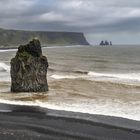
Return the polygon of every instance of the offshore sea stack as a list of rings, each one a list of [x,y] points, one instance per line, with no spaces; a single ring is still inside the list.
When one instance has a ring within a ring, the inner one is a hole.
[[[26,45],[20,45],[18,48],[18,50],[15,57],[11,59],[11,71],[10,69],[11,77],[11,91],[14,92],[43,92],[48,91],[47,76],[46,78],[47,74],[48,62],[46,56],[43,56],[40,42],[38,39],[34,39],[31,41]]]

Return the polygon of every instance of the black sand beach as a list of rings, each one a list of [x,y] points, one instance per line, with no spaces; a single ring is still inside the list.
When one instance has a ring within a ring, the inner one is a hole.
[[[47,140],[45,139],[54,140],[139,140],[140,138],[140,122],[121,118],[109,117],[108,116],[92,115],[80,113],[69,112],[63,111],[59,111],[47,109],[42,108],[34,106],[21,106],[4,104],[0,104],[0,139],[5,140],[19,140],[17,139],[24,140]]]

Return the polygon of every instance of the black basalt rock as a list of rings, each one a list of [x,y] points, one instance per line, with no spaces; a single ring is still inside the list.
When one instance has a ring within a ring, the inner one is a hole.
[[[15,57],[11,59],[11,71],[10,69],[11,77],[11,91],[14,92],[43,92],[48,91],[47,77],[47,72],[48,64],[47,57],[42,55],[41,45],[39,40],[38,39],[34,39],[31,41],[26,45],[20,45],[17,52]]]

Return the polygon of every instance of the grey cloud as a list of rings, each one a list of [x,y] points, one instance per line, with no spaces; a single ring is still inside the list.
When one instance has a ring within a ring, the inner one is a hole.
[[[140,1],[138,0],[129,1],[127,0],[70,0],[18,0],[0,0],[0,26],[7,28],[38,30],[45,30],[68,31],[76,31],[83,32],[87,34],[87,36],[93,36],[99,38],[103,36],[111,36],[108,34],[116,34],[123,33],[128,36],[129,33],[140,32],[139,26],[140,22],[139,17],[140,19]],[[93,33],[95,35],[89,35]]]

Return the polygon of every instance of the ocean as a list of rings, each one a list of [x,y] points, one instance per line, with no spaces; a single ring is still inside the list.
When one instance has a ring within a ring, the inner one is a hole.
[[[0,103],[4,103],[20,105],[40,106],[41,107],[59,110],[64,110],[69,111],[103,115],[121,117],[140,121],[140,54],[140,46],[127,46],[106,46],[102,47],[98,46],[79,46],[51,47],[43,48],[43,53],[48,59],[49,65],[47,77],[48,77],[49,91],[46,93],[10,93],[10,60],[15,56],[16,50],[0,50]]]

